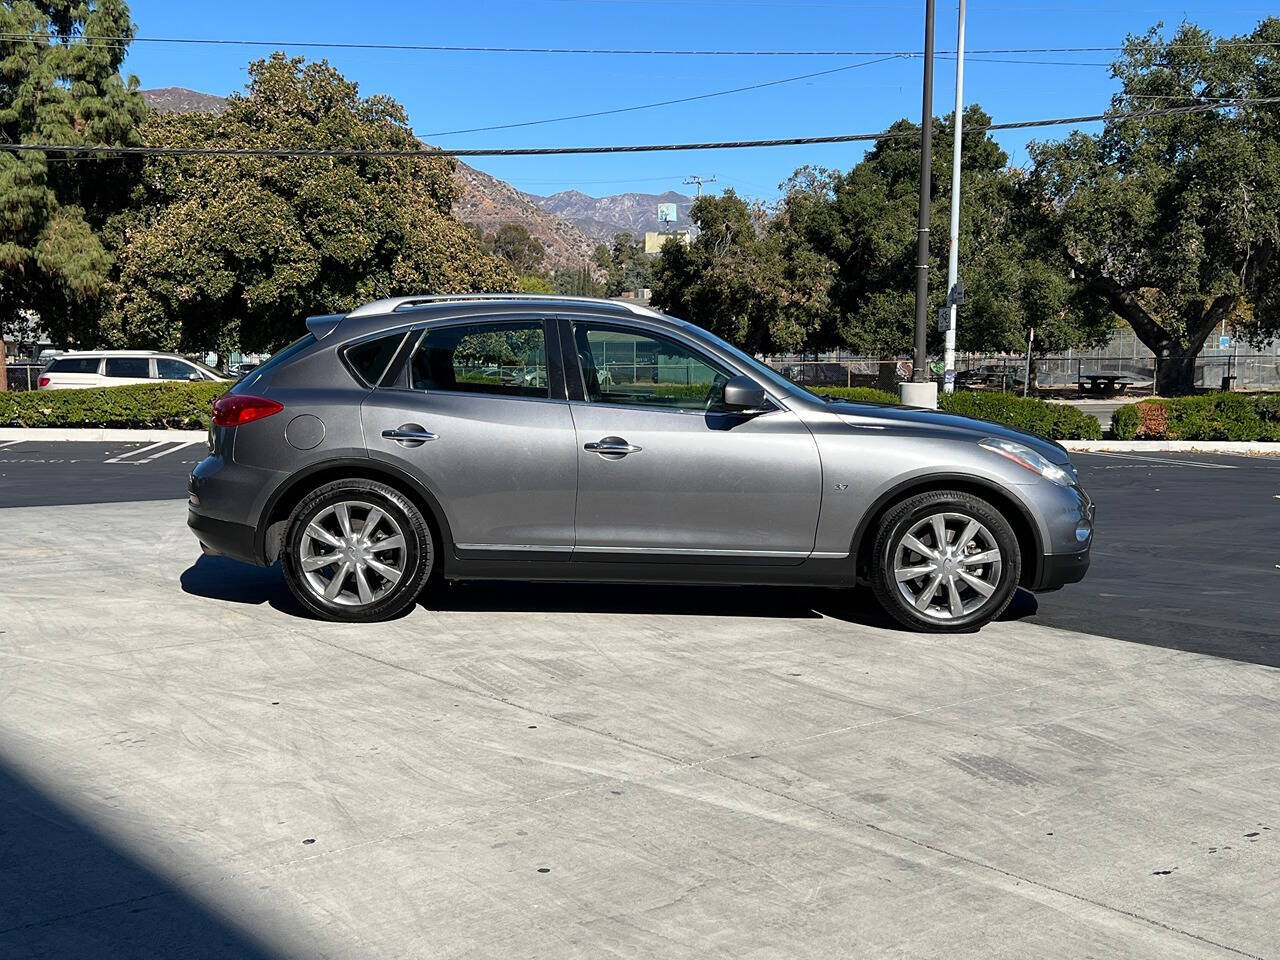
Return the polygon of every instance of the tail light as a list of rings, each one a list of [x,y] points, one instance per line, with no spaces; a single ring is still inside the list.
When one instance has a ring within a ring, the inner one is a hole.
[[[213,425],[219,427],[238,427],[273,415],[283,410],[283,405],[276,401],[262,397],[244,394],[226,394],[213,401]]]
[[[38,388],[47,388],[51,382],[51,378],[47,376],[39,376],[37,383]]]

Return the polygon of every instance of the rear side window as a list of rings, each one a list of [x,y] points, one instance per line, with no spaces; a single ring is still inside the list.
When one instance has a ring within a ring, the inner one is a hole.
[[[315,339],[312,334],[308,333],[272,356],[264,363],[248,374],[239,384],[237,388],[245,388],[257,382],[266,374],[315,343]]]
[[[159,379],[168,380],[188,380],[192,374],[200,375],[193,366],[182,361],[170,358],[156,358],[157,375]]]
[[[547,363],[543,322],[535,321],[499,321],[428,329],[414,353],[411,364],[412,387],[420,390],[475,393],[514,397],[549,398]]]
[[[404,332],[394,334],[358,344],[346,349],[345,354],[346,361],[363,382],[369,386],[376,386],[387,368],[404,338]]]
[[[90,357],[65,357],[54,360],[47,368],[46,372],[61,373],[96,374],[100,363],[100,358]]]
[[[145,379],[150,379],[150,360],[146,357],[108,357],[105,363],[105,373],[107,377]]]

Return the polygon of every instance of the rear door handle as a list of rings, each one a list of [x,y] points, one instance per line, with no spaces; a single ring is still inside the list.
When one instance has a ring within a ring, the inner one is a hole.
[[[589,442],[584,445],[584,450],[595,453],[607,458],[620,458],[632,453],[640,452],[642,447],[628,443],[624,438],[609,436],[597,442]]]
[[[382,437],[393,440],[407,447],[417,447],[426,442],[438,439],[437,435],[416,424],[404,424],[397,428],[382,430]]]

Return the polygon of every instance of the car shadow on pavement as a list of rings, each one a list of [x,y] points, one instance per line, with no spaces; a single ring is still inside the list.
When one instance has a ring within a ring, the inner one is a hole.
[[[5,850],[0,868],[0,956],[9,959],[67,957],[135,958],[139,960],[267,960],[282,954],[256,942],[209,906],[197,902],[171,881],[157,874],[34,784],[0,761],[0,846]]]
[[[868,589],[845,590],[821,588],[498,581],[436,582],[419,601],[419,606],[433,611],[623,614],[656,614],[725,617],[804,619],[827,617],[882,629],[905,630],[882,610]],[[269,568],[251,566],[222,557],[203,555],[181,575],[180,582],[185,593],[217,600],[255,605],[266,604],[291,616],[314,619],[291,595],[277,564]],[[1020,589],[1000,620],[1017,620],[1037,613],[1035,596]]]

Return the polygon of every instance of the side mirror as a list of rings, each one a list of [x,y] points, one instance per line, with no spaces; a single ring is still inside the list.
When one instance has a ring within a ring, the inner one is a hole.
[[[191,382],[198,382],[203,379],[199,373],[192,372],[188,375],[187,380]]]
[[[723,387],[723,406],[726,411],[742,413],[762,413],[769,409],[769,402],[764,390],[748,376],[738,375],[728,380]]]

